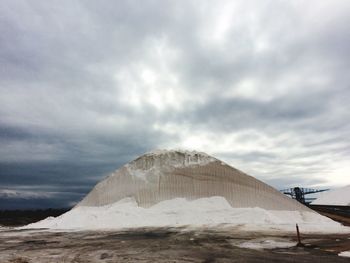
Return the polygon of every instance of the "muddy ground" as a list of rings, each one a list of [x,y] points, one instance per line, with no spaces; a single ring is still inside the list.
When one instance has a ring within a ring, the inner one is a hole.
[[[190,231],[177,228],[143,229],[123,231],[103,232],[57,232],[21,230],[0,230],[0,262],[24,263],[31,262],[39,263],[46,262],[153,262],[279,262],[350,262],[350,259],[337,256],[340,251],[350,250],[350,235],[303,235],[303,241],[306,246],[265,250],[256,250],[237,247],[241,243],[251,240],[257,240],[296,241],[294,234],[253,233],[241,232],[232,229],[223,231],[205,230],[194,230]]]

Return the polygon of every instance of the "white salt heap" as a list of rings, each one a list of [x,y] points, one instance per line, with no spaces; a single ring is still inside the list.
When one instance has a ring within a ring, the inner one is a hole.
[[[171,200],[161,202],[149,208],[145,208],[139,207],[134,198],[127,198],[111,205],[96,207],[87,207],[79,206],[64,214],[56,218],[48,218],[40,222],[28,225],[24,228],[76,229],[85,229],[90,230],[107,229],[116,229],[146,227],[178,227],[182,226],[195,227],[222,227],[239,226],[241,230],[250,231],[266,231],[270,230],[291,231],[295,231],[295,224],[298,223],[300,228],[303,232],[344,232],[346,228],[335,222],[314,212],[296,211],[270,211],[259,208],[232,208],[225,198],[221,197],[212,197],[208,198],[201,198],[193,201],[189,201],[183,198],[178,198]]]
[[[320,195],[316,200],[312,202],[312,204],[319,205],[333,205],[346,206],[350,206],[350,185],[347,186],[342,188],[341,188],[328,191],[321,194]]]
[[[275,189],[248,175],[204,153],[184,151],[171,151],[159,150],[148,153],[125,165],[97,184],[94,188],[75,208],[59,217],[51,218],[26,226],[25,228],[76,229],[96,230],[101,229],[115,229],[145,227],[172,227],[176,226],[197,227],[238,227],[243,230],[258,231],[270,230],[295,231],[295,226],[297,222],[303,232],[344,232],[346,228],[335,222],[314,212],[301,204],[285,196]]]

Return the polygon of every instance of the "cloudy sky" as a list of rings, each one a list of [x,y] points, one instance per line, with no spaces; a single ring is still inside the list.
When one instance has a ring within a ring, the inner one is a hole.
[[[297,185],[307,187],[338,187],[350,184],[350,30],[350,1],[277,1],[30,1],[4,0],[0,5],[0,208],[29,207],[59,207],[72,205],[86,194],[96,182],[121,165],[154,148],[183,148],[204,151],[278,188],[285,188]]]

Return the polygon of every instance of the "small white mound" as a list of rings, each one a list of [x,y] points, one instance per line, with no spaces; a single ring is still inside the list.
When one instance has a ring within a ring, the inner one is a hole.
[[[190,201],[183,198],[176,198],[171,200],[163,201],[149,208],[145,208],[139,207],[134,198],[127,198],[113,204],[99,207],[93,207],[79,206],[56,218],[51,217],[41,221],[24,227],[25,229],[38,228],[88,230],[137,228],[142,227],[230,227],[234,226],[246,231],[267,231],[271,230],[284,231],[295,231],[295,224],[298,223],[302,232],[344,232],[348,229],[335,222],[314,212],[302,211],[270,211],[259,208],[232,208],[225,198],[221,197],[210,197]]]
[[[340,253],[339,252],[338,256],[346,257],[350,257],[350,251],[344,251]]]
[[[319,205],[335,205],[346,206],[350,206],[350,185],[347,186],[342,188],[341,188],[325,192],[322,193],[317,199],[312,202],[312,204]]]

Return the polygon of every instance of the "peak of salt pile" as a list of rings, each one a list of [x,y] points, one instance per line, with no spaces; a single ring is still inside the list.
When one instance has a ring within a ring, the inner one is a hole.
[[[138,170],[139,169],[146,170],[153,168],[162,166],[163,167],[186,167],[198,165],[205,165],[211,162],[217,161],[218,160],[203,152],[192,151],[184,150],[168,150],[158,149],[149,152],[139,157],[125,166],[132,168],[136,166]]]
[[[201,152],[176,150],[155,150],[139,157],[120,168],[96,185],[88,195],[72,210],[57,218],[50,218],[34,224],[28,225],[27,228],[84,229],[108,229],[141,227],[180,226],[191,226],[195,227],[212,226],[234,226],[241,225],[244,230],[258,230],[275,229],[293,231],[296,223],[303,227],[303,231],[329,231],[338,232],[343,229],[339,224],[312,211],[294,200],[287,197],[268,185],[228,165],[213,157]]]

